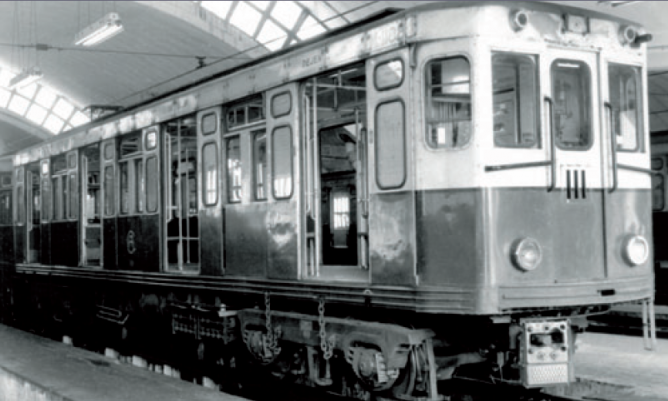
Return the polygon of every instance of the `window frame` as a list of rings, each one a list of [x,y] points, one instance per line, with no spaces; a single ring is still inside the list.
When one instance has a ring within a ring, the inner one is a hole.
[[[160,197],[159,195],[161,179],[160,174],[160,163],[157,155],[153,154],[149,154],[144,160],[145,168],[146,191],[145,206],[145,214],[151,214],[159,212],[160,201]],[[150,204],[149,199],[149,186],[154,185],[156,189],[155,192],[155,209],[151,210],[149,207]],[[147,179],[148,175],[149,162],[153,160],[155,161],[155,167],[156,175],[155,180]]]
[[[50,202],[51,206],[50,216],[52,222],[78,221],[79,217],[79,187],[78,178],[79,174],[78,167],[78,162],[73,168],[70,162],[72,154],[67,153],[52,156],[50,162],[51,169],[48,178],[51,184]],[[59,159],[64,161],[63,168],[57,170]],[[77,188],[72,188],[73,181]]]
[[[272,95],[269,107],[270,107],[271,118],[275,119],[289,115],[292,111],[293,105],[292,98],[292,94],[290,90],[286,90]],[[277,98],[287,94],[289,101],[289,106],[286,112],[278,114],[274,113],[275,108],[274,106],[274,102]]]
[[[15,179],[13,207],[15,209],[14,222],[16,226],[24,226],[26,222],[25,197],[25,166],[22,165],[16,169],[15,174]]]
[[[1,208],[3,204],[3,200],[7,199],[8,212],[5,212],[0,209],[0,226],[12,226],[14,221],[13,212],[13,190],[10,188],[4,188],[0,188],[0,208]]]
[[[294,150],[294,141],[293,137],[294,133],[292,127],[289,123],[285,123],[274,126],[271,132],[271,179],[272,197],[276,200],[287,200],[291,199],[295,191],[294,178],[295,173],[294,164],[295,151]],[[276,131],[287,127],[288,132],[290,156],[290,161],[289,165],[290,169],[290,191],[284,196],[277,196],[276,191],[277,185],[275,185],[276,175],[276,154]]]
[[[225,105],[221,117],[223,119],[224,125],[223,125],[225,133],[229,133],[251,127],[257,124],[265,123],[267,119],[267,113],[265,101],[265,94],[261,93],[231,102]],[[244,122],[240,123],[230,124],[228,117],[228,113],[232,110],[236,110],[243,107],[244,113]],[[250,121],[249,115],[249,111],[254,101],[259,100],[262,112],[262,117],[256,120]]]
[[[403,58],[398,56],[391,59],[385,60],[381,62],[374,66],[373,77],[372,77],[375,90],[379,92],[385,91],[397,88],[402,86],[404,82],[406,73],[405,68],[405,64]],[[401,65],[401,70],[402,72],[400,81],[397,83],[389,86],[381,87],[378,85],[377,78],[377,73],[378,69],[382,66],[390,63],[396,61],[400,61]]]
[[[218,143],[215,141],[204,142],[201,146],[202,160],[201,162],[202,166],[202,181],[201,185],[202,191],[202,202],[205,207],[213,207],[218,205],[220,194],[219,176],[220,170],[219,154]],[[215,200],[212,204],[208,202],[208,198],[209,186],[207,185],[208,181],[206,165],[206,148],[213,145],[213,154],[215,158],[214,168],[216,172],[215,182],[213,183],[215,188]]]
[[[645,129],[644,112],[645,106],[644,102],[645,96],[642,76],[644,72],[642,66],[618,62],[608,61],[607,64],[608,70],[606,71],[608,78],[608,100],[612,106],[612,94],[610,90],[610,66],[623,67],[638,71],[638,73],[634,75],[636,79],[636,99],[637,103],[636,114],[636,147],[633,149],[627,149],[620,147],[619,143],[614,144],[616,152],[635,153],[645,153],[646,149],[645,142]],[[615,137],[616,139],[619,133],[614,131]],[[614,129],[614,124],[612,124],[611,129]],[[614,108],[610,111],[614,112]]]
[[[550,70],[549,75],[551,95],[552,99],[556,98],[555,91],[554,71],[558,62],[571,63],[576,63],[582,66],[586,67],[588,86],[587,91],[588,99],[584,99],[588,102],[588,117],[590,122],[588,132],[588,142],[586,146],[570,147],[564,145],[555,132],[551,134],[555,142],[554,146],[555,146],[561,151],[572,151],[585,152],[590,150],[594,143],[594,105],[594,93],[592,89],[594,81],[592,78],[592,70],[590,66],[586,61],[577,59],[568,59],[559,57],[552,60],[550,64]],[[554,110],[556,107],[556,101],[554,101],[555,105],[550,109],[551,117],[550,115],[551,125],[550,130],[555,130],[556,118]]]
[[[407,154],[408,148],[406,144],[407,131],[406,112],[406,105],[404,99],[399,97],[393,97],[376,104],[374,112],[374,125],[375,129],[374,136],[374,152],[375,176],[374,178],[379,189],[384,190],[388,190],[399,189],[405,186],[408,178],[408,173]],[[379,173],[381,171],[379,163],[380,159],[380,149],[381,137],[379,134],[379,127],[378,122],[379,110],[382,106],[393,103],[398,102],[401,106],[403,110],[402,116],[403,128],[401,137],[402,137],[403,150],[402,179],[398,185],[392,186],[385,186],[381,184]]]
[[[268,168],[269,170],[269,156],[267,143],[268,141],[268,137],[266,129],[250,131],[252,148],[252,174],[253,196],[253,201],[263,202],[269,199],[268,187],[269,175]],[[257,156],[256,139],[261,136],[264,136],[265,154],[265,164],[264,168],[265,170],[263,175],[264,181],[263,185],[264,193],[264,197],[258,197],[258,177],[257,170],[258,162]]]
[[[224,160],[225,162],[225,176],[226,198],[226,203],[231,204],[239,204],[243,202],[244,195],[243,192],[243,162],[241,148],[241,132],[229,135],[224,138],[225,156]],[[233,179],[229,163],[230,148],[229,143],[236,139],[238,142],[238,159],[240,163],[239,170],[240,168],[240,185],[235,187],[232,185]],[[239,188],[240,190],[239,199],[233,199],[232,195],[235,188]]]
[[[200,122],[201,130],[202,135],[206,136],[217,133],[218,127],[220,123],[220,122],[216,112],[211,111],[211,112],[203,114],[200,118]],[[206,124],[204,123],[205,119],[210,119],[208,118],[213,117],[214,125],[213,124],[213,128],[210,132],[205,130]]]
[[[535,121],[534,125],[535,143],[528,145],[524,145],[515,141],[515,144],[501,144],[497,141],[497,137],[493,129],[493,142],[495,148],[504,149],[516,149],[539,150],[543,149],[542,126],[542,117],[540,100],[542,91],[540,76],[541,68],[541,60],[539,54],[529,53],[522,53],[510,51],[492,51],[491,64],[491,68],[492,74],[491,78],[492,82],[492,113],[494,113],[494,95],[494,70],[495,64],[494,62],[496,57],[502,57],[529,58],[533,63],[535,73],[534,78],[535,88],[534,111]],[[515,114],[514,118],[517,123],[515,135],[516,141],[521,135],[521,118],[522,104],[519,102],[515,102]],[[514,97],[515,101],[519,98],[519,94],[516,93]]]
[[[102,167],[103,171],[101,173],[103,185],[102,184],[103,196],[102,204],[103,209],[101,217],[102,219],[113,218],[117,215],[119,207],[116,204],[116,192],[121,190],[117,188],[117,182],[116,171],[117,169],[116,162],[103,163]],[[110,168],[111,173],[111,177],[107,177],[107,173]]]
[[[426,147],[431,151],[460,151],[468,148],[473,142],[476,134],[474,122],[475,78],[473,75],[473,68],[472,57],[466,53],[459,52],[451,54],[438,55],[425,60],[423,67],[423,73],[422,77],[423,81],[422,89],[424,94],[422,104],[424,111],[422,116],[424,119],[424,131],[423,140]],[[440,146],[434,146],[429,138],[430,134],[428,118],[428,109],[429,105],[428,102],[431,98],[431,72],[429,69],[432,63],[457,58],[465,59],[469,66],[469,82],[470,90],[469,94],[470,102],[471,131],[467,142],[463,145],[454,147]]]

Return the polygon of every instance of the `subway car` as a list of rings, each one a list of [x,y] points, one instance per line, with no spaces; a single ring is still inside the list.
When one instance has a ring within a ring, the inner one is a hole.
[[[668,172],[667,162],[668,150],[667,142],[665,136],[660,134],[655,135],[653,134],[651,138],[651,168],[653,171],[652,180],[653,236],[654,240],[655,274],[656,292],[655,303],[662,305],[668,305],[668,254],[665,244],[668,239],[668,209],[666,203],[666,180]]]
[[[457,379],[523,388],[537,388],[572,383],[575,334],[586,327],[588,316],[607,312],[615,304],[648,300],[654,296],[651,172],[648,129],[646,42],[652,38],[639,24],[576,8],[538,2],[441,2],[402,11],[388,12],[268,56],[95,121],[16,154],[0,179],[0,212],[4,318],[56,329],[77,339],[87,333],[100,342],[167,359],[179,354],[192,366],[241,366],[241,360],[288,380],[363,399],[375,394],[402,400],[439,399],[445,383]],[[221,382],[231,375],[208,375]]]

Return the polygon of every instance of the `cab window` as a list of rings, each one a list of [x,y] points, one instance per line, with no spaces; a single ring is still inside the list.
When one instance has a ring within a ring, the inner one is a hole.
[[[470,140],[472,132],[471,82],[470,65],[467,59],[462,56],[431,61],[427,66],[426,75],[426,100],[427,142],[431,148],[448,148],[452,149],[464,147]]]
[[[592,143],[591,98],[591,74],[588,66],[580,61],[559,59],[553,62],[551,69],[553,106],[553,126],[556,146],[564,150],[588,150]]]
[[[537,62],[535,56],[498,53],[493,55],[492,61],[493,95],[493,120],[494,142],[497,147],[528,148],[540,148],[538,100],[539,99]]]
[[[643,120],[641,112],[641,81],[639,68],[625,65],[614,64],[610,64],[608,68],[609,94],[610,103],[612,107],[612,129],[617,142],[617,149],[627,151],[642,151],[642,142],[641,138]]]

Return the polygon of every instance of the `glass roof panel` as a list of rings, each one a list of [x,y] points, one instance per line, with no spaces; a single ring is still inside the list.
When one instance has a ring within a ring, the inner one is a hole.
[[[232,15],[229,22],[250,36],[253,36],[262,17],[262,14],[258,11],[249,6],[246,2],[240,2],[234,10]]]
[[[34,83],[29,85],[22,87],[17,88],[17,92],[22,95],[29,99],[32,99],[38,87],[36,83]]]
[[[75,115],[81,114],[76,121],[90,122],[89,118],[85,115],[77,105],[51,88],[46,87],[39,82],[20,88],[9,90],[8,87],[10,80],[16,75],[7,68],[0,66],[0,108],[6,108],[43,127],[56,134],[61,132],[64,126],[65,121],[75,113]],[[48,116],[45,121],[44,116]],[[50,126],[46,127],[47,122]]]
[[[35,100],[39,104],[46,108],[52,107],[56,99],[57,95],[52,91],[42,86]]]
[[[300,40],[305,40],[311,38],[327,31],[318,21],[316,21],[312,16],[308,16],[303,23],[301,28],[297,34]]]
[[[6,108],[9,100],[11,96],[11,92],[5,89],[1,88],[0,89],[0,107],[5,108]]]
[[[261,31],[257,37],[257,41],[262,44],[270,50],[273,51],[280,49],[283,45],[287,36],[287,32],[274,23],[270,20],[267,20],[264,25]]]
[[[52,113],[47,119],[43,125],[44,127],[53,133],[56,134],[61,133],[59,132],[63,129],[64,121]]]
[[[16,75],[5,69],[0,70],[0,85],[5,86],[3,87],[8,87],[10,80]]]
[[[233,1],[202,1],[201,6],[209,10],[221,18],[226,19],[228,13],[232,5]]]
[[[269,5],[272,2],[270,1],[252,1],[251,4],[262,10],[266,10],[266,9]]]
[[[48,113],[46,109],[34,103],[33,103],[25,117],[40,126],[44,121],[44,120]]]
[[[53,109],[53,112],[60,117],[64,119],[68,119],[71,115],[73,110],[74,110],[74,106],[69,102],[65,99],[61,97],[57,102]]]
[[[12,98],[9,104],[8,109],[22,116],[24,115],[30,104],[30,101],[22,96],[15,94]]]
[[[79,126],[90,122],[90,118],[86,115],[80,111],[76,111],[72,118],[71,118],[69,122],[74,126]]]
[[[297,5],[294,1],[277,1],[270,15],[286,28],[291,30],[294,26],[303,11],[301,7]]]

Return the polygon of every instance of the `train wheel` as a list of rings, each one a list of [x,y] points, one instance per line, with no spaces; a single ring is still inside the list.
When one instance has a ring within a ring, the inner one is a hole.
[[[349,347],[346,353],[346,361],[349,363],[358,379],[363,383],[366,388],[373,392],[383,391],[392,388],[399,375],[399,371],[395,369],[393,370],[387,370],[385,363],[385,357],[379,349],[360,345]]]

